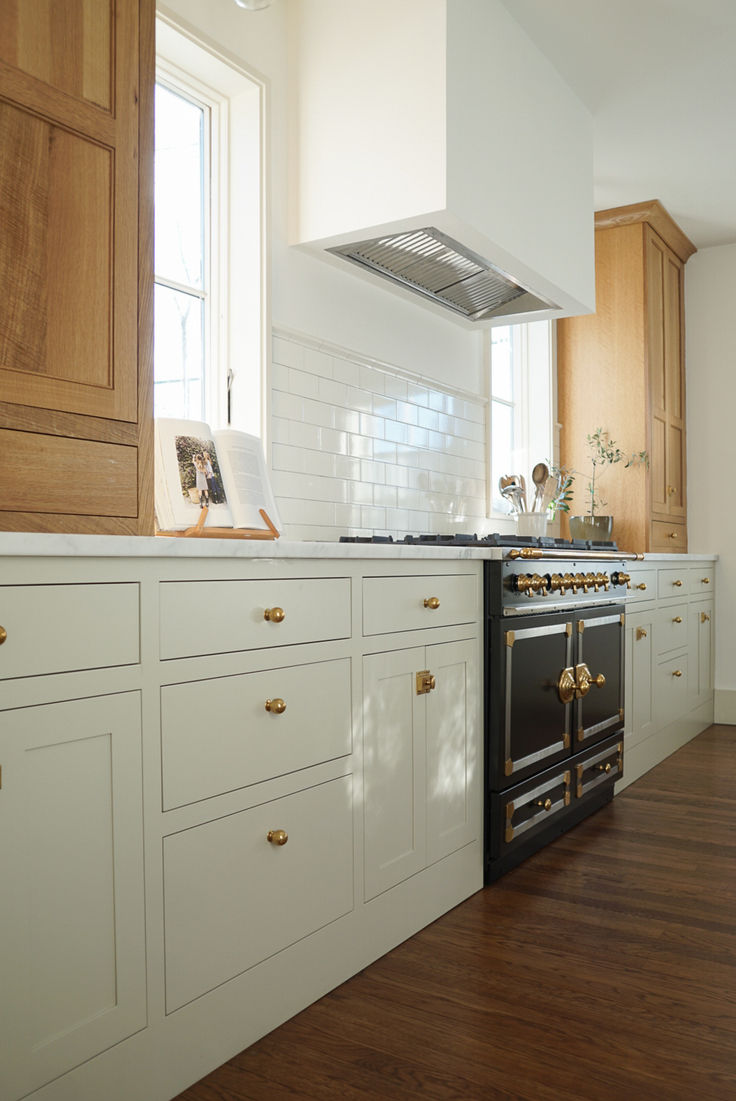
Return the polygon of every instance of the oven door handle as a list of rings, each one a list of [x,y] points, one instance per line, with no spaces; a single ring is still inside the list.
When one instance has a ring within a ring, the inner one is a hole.
[[[580,663],[574,667],[567,667],[563,669],[558,680],[557,688],[560,699],[563,704],[567,704],[576,698],[582,698],[587,694],[592,686],[603,687],[607,681],[603,673],[593,677],[586,663]]]

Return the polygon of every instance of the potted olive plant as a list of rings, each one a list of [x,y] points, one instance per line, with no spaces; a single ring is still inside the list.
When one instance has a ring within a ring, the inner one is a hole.
[[[561,472],[566,480],[567,497],[559,506],[561,511],[569,511],[570,488],[575,475],[587,478],[586,494],[590,509],[586,515],[569,516],[570,535],[574,539],[588,539],[603,541],[611,539],[613,517],[602,512],[607,503],[601,495],[600,486],[601,468],[623,462],[626,468],[644,464],[648,467],[648,455],[646,451],[635,452],[629,455],[625,454],[610,437],[609,432],[599,427],[586,437],[590,458],[590,471],[589,475],[562,467]]]

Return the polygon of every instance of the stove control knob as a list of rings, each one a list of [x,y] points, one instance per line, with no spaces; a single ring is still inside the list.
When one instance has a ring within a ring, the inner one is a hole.
[[[536,573],[532,577],[530,583],[530,587],[534,594],[547,595],[547,578]]]
[[[596,579],[596,575],[592,573],[587,573],[585,576],[584,592],[586,592],[591,588],[595,588],[595,591],[597,591]]]
[[[560,574],[556,573],[549,576],[549,589],[553,592],[559,592],[564,595],[567,587],[565,580]]]
[[[581,573],[577,573],[574,578],[574,583],[573,592],[577,593],[578,589],[583,589],[584,592],[587,592],[587,588],[586,577]]]
[[[631,579],[630,575],[624,572],[619,571],[615,571],[611,576],[612,584],[621,586],[625,585],[629,589]]]
[[[609,585],[609,579],[608,575],[602,572],[600,572],[595,575],[595,588],[596,592],[601,587],[604,591],[608,591]]]
[[[574,576],[568,572],[562,577],[563,585],[560,591],[564,594],[568,589],[575,593],[577,592],[576,582]]]

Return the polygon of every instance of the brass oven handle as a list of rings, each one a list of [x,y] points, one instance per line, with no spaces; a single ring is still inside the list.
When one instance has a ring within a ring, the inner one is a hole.
[[[281,623],[285,617],[285,612],[281,607],[265,608],[264,615],[264,620],[275,623]]]
[[[272,844],[278,846],[284,846],[288,841],[288,834],[282,828],[277,830],[269,830],[266,837],[267,841]]]
[[[568,704],[575,698],[576,692],[576,687],[575,670],[571,667],[565,667],[562,671],[558,680],[557,688],[560,700],[564,704]]]
[[[275,698],[265,700],[265,711],[278,715],[282,714],[286,709],[286,702],[281,698]]]
[[[0,646],[6,641],[7,637],[7,632],[4,627],[0,626]]]
[[[424,607],[434,610],[438,609],[440,606],[440,600],[435,596],[427,598],[424,599]]]

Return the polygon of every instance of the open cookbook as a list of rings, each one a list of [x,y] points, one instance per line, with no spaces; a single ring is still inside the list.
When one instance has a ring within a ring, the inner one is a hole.
[[[280,531],[281,526],[267,471],[260,438],[230,428],[214,431],[204,422],[164,418],[156,418],[155,423],[155,509],[158,528],[162,531],[181,531],[197,525],[206,508],[205,528],[266,529],[261,510],[265,511],[274,526]]]

